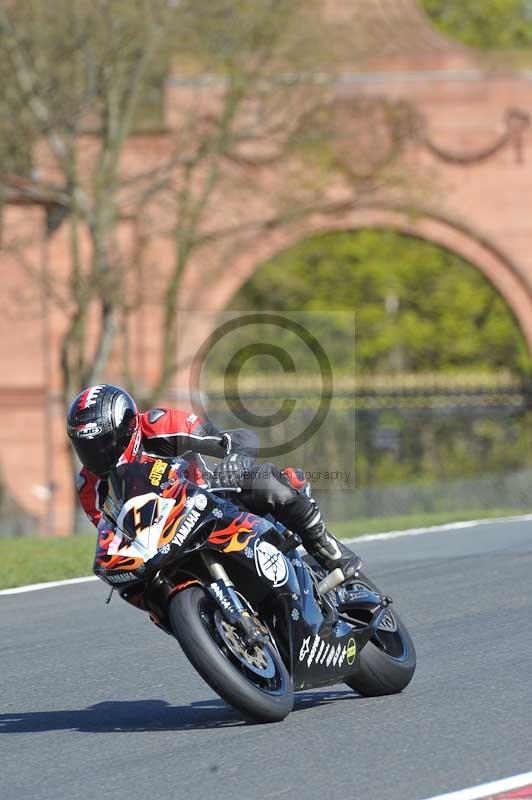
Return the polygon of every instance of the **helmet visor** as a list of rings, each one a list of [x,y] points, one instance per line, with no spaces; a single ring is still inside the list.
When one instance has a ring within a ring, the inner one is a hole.
[[[131,436],[130,432],[118,437],[116,430],[111,432],[91,438],[77,438],[72,439],[72,443],[77,454],[82,464],[91,472],[100,477],[105,477],[123,454],[129,443]]]

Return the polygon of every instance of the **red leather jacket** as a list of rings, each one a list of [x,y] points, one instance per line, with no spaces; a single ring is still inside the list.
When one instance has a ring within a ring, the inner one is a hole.
[[[132,442],[120,462],[131,460],[136,456],[139,446],[148,455],[185,458],[190,463],[190,479],[202,484],[207,485],[211,471],[202,456],[223,458],[233,451],[255,458],[259,444],[256,435],[251,430],[239,429],[228,431],[221,431],[194,414],[170,408],[154,408],[140,415],[139,438]],[[101,509],[107,495],[107,481],[100,479],[84,467],[80,471],[77,482],[77,487],[81,505],[91,521],[97,527],[102,517]]]
[[[193,414],[169,408],[155,408],[140,415],[139,431],[118,463],[123,463],[138,458],[139,452],[144,456],[183,457],[189,462],[190,479],[207,486],[211,471],[202,456],[222,458],[234,451],[255,458],[258,447],[258,439],[252,431],[243,429],[222,432]],[[119,583],[124,586],[124,580],[137,578],[137,567],[142,569],[142,564],[131,567],[132,560],[114,529],[103,516],[101,510],[108,493],[107,481],[100,479],[83,467],[78,478],[78,491],[81,503],[85,511],[98,530],[98,536],[93,570],[100,578],[112,585]]]

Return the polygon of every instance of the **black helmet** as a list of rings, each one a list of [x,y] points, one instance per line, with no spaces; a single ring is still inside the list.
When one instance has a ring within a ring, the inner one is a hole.
[[[133,398],[124,390],[113,385],[104,384],[90,387],[79,394],[71,404],[67,417],[67,433],[80,460],[87,469],[99,477],[105,477],[127,449],[139,425],[138,410]]]

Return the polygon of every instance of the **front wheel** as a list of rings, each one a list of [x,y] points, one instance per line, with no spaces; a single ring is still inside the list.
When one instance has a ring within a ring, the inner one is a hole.
[[[172,630],[188,659],[210,687],[247,719],[259,722],[273,722],[282,720],[292,709],[294,701],[293,685],[287,670],[275,646],[270,643],[254,647],[251,651],[245,649],[236,631],[222,616],[218,606],[200,586],[194,585],[184,589],[173,597],[169,609],[169,614]]]
[[[360,668],[356,675],[345,683],[363,696],[374,696],[387,695],[401,692],[411,682],[416,666],[416,654],[413,642],[405,625],[391,605],[375,634],[360,652]],[[360,572],[360,578],[348,587],[356,590],[367,589],[382,594],[372,581]]]

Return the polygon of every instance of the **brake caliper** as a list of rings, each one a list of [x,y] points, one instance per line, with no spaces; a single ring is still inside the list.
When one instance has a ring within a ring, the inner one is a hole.
[[[219,607],[225,620],[235,628],[246,648],[252,648],[256,645],[265,643],[269,638],[266,629],[255,621],[243,604],[232,586],[226,585],[221,579],[206,586],[208,591]]]

